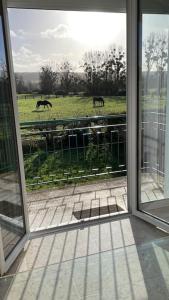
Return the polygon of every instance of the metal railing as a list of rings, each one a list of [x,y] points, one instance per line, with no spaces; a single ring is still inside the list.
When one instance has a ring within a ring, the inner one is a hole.
[[[106,178],[116,176],[126,175],[126,123],[106,125],[98,125],[96,122],[106,121],[95,118],[89,121],[89,118],[80,118],[75,124],[74,119],[68,120],[64,124],[62,119],[54,125],[62,129],[54,130],[44,130],[45,127],[54,126],[52,124],[38,123],[39,128],[33,123],[27,125],[34,126],[38,131],[22,133],[22,140],[26,178],[26,183],[28,187],[37,188],[38,186],[54,184],[59,185],[66,183],[82,182],[91,181],[98,177]],[[142,123],[142,143],[141,166],[142,172],[153,174],[157,183],[163,187],[164,172],[165,146],[165,124],[166,122],[164,113],[154,112],[147,112],[144,116]],[[87,121],[88,125],[83,127],[78,126],[86,123]],[[118,121],[113,116],[113,122]],[[93,126],[89,125],[93,123]]]
[[[90,181],[97,177],[108,177],[124,175],[126,174],[126,124],[117,124],[113,125],[101,125],[78,128],[69,128],[63,129],[33,132],[22,134],[22,141],[25,167],[26,183],[28,187],[37,188],[37,186],[47,185],[51,184],[60,185],[65,183],[82,182]]]
[[[166,114],[162,112],[148,112],[146,115],[144,112],[144,120],[142,123],[142,129],[141,127],[142,135],[141,137],[142,143],[141,166],[142,172],[150,174],[153,176],[153,180],[157,183],[157,185],[163,189],[164,184],[165,170],[165,155],[168,155],[165,152],[166,129]]]

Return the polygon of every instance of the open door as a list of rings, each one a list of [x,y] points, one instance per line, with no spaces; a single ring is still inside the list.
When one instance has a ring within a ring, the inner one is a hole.
[[[154,224],[168,231],[169,229],[169,5],[166,1],[162,1],[158,4],[153,1],[148,1],[140,0],[139,2],[138,47],[139,45],[138,75],[139,79],[138,84],[138,138],[138,192],[137,215]]]
[[[0,271],[1,275],[7,271],[14,260],[22,249],[27,239],[29,230],[26,215],[26,210],[24,202],[24,181],[23,164],[21,147],[18,127],[16,106],[15,101],[15,89],[11,58],[8,28],[7,11],[2,0],[0,0]]]

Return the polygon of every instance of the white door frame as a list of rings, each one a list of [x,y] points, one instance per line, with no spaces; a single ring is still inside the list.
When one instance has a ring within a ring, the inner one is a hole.
[[[139,178],[140,180],[139,160],[138,156],[140,155],[139,147],[140,143],[139,136],[139,105],[138,103],[139,99],[138,88],[139,84],[138,80],[139,80],[138,74],[139,70],[138,62],[139,48],[139,27],[140,25],[138,16],[139,12],[139,0],[128,0],[128,16],[127,14],[128,22],[127,31],[128,43],[127,54],[128,78],[128,82],[127,86],[128,90],[127,96],[128,94],[128,192],[129,204],[131,207],[132,214],[157,227],[169,232],[169,225],[168,223],[146,213],[138,209],[138,202],[140,197],[140,193]]]
[[[127,54],[127,59],[133,62],[133,53],[129,52],[133,39],[131,39],[130,28],[132,28],[132,25],[130,21],[130,16],[132,16],[133,10],[133,3],[135,3],[135,0],[119,0],[119,3],[115,0],[112,4],[112,0],[107,0],[103,2],[102,0],[87,0],[84,2],[82,2],[71,0],[68,3],[67,0],[50,0],[46,1],[40,0],[30,0],[26,1],[18,0],[6,0],[9,7],[18,8],[29,9],[60,10],[83,11],[90,11],[115,12],[124,12],[129,15],[126,19],[127,21],[126,27],[127,43]],[[128,77],[127,83],[130,87],[127,92],[127,98],[128,122],[127,127],[128,143],[128,159],[127,176],[130,171],[133,174],[130,170],[134,167],[134,161],[133,157],[135,156],[135,147],[129,147],[134,142],[133,135],[134,130],[133,124],[134,120],[134,116],[132,113],[133,109],[133,98],[136,103],[135,93],[133,93],[132,84],[133,76],[134,72],[132,72],[132,76]],[[132,207],[131,198],[135,199],[135,187],[133,187],[134,179],[129,176],[128,175],[127,185],[128,195],[131,195],[127,197],[128,205],[128,211],[127,215],[132,212]],[[62,226],[49,228],[45,229],[40,229],[35,232],[30,232],[30,237],[33,238],[56,231],[60,231],[62,227],[71,226],[71,225]],[[128,73],[131,73],[131,65],[134,70],[133,63],[128,63],[127,67]],[[107,221],[110,221],[112,219],[119,218],[119,216],[113,216],[111,217],[107,217]],[[86,225],[93,224],[92,220],[85,222]],[[79,223],[74,225],[72,226],[83,226]],[[23,165],[23,161],[21,161],[22,167],[24,169]],[[98,223],[103,221],[101,220],[97,220]],[[15,99],[16,97],[16,89],[15,91]],[[125,8],[125,1],[126,3],[126,11]],[[128,101],[130,98],[132,101]],[[132,97],[130,96],[132,93]],[[135,55],[136,58],[136,52]]]
[[[128,203],[129,209],[133,214],[136,210],[137,188],[137,0],[128,0],[127,3],[127,109],[127,136],[128,156],[127,154],[128,162],[127,176],[128,186]]]
[[[137,148],[138,143],[137,142],[138,120],[137,116],[138,112],[138,108],[137,104],[138,98],[138,83],[137,79],[138,69],[137,61],[138,53],[138,9],[137,4],[139,0],[126,0],[127,10],[127,109],[127,119],[128,163],[127,171],[128,177],[127,181],[128,191],[128,204],[129,212],[138,217],[146,221],[167,231],[169,231],[169,226],[168,224],[138,210],[138,178],[137,174],[138,170],[138,166],[137,157],[138,153]],[[106,11],[111,11],[112,0],[107,0],[106,3],[100,0],[94,0],[91,4],[90,0],[81,3],[81,9],[79,8],[79,1],[56,0],[58,1],[51,0],[45,1],[47,0],[8,0],[8,6],[18,8],[54,9],[67,10],[85,10],[83,11],[91,10]],[[24,168],[22,151],[21,140],[18,121],[18,114],[16,102],[16,94],[13,71],[11,49],[7,11],[7,5],[5,0],[3,0],[4,6],[4,14],[6,29],[7,43],[10,67],[13,99],[14,103],[15,119],[17,131],[18,148],[20,163],[23,195],[25,195],[25,185]],[[24,244],[25,240],[22,240],[15,249],[12,254],[12,259],[6,262],[6,270],[12,260],[14,260]],[[27,239],[30,232],[29,228],[28,215],[25,198],[24,196],[24,208],[26,220],[26,228],[27,236],[24,238]],[[120,0],[121,9],[123,7],[124,0]],[[41,233],[37,232],[32,234],[35,237]],[[48,229],[42,233],[50,233],[50,230]],[[55,231],[52,227],[51,232]],[[4,259],[0,257],[0,261]],[[113,9],[114,13],[115,9]],[[0,247],[1,249],[1,242]]]
[[[1,230],[1,226],[0,229],[0,275],[6,273],[9,268],[22,250],[26,242],[29,238],[30,229],[29,228],[28,211],[27,209],[25,193],[26,193],[25,186],[25,181],[24,168],[22,148],[21,141],[21,137],[19,127],[19,118],[17,104],[16,100],[16,96],[15,81],[13,68],[12,57],[11,44],[9,30],[9,26],[7,10],[7,4],[5,0],[2,0],[3,17],[4,31],[5,35],[4,40],[6,48],[6,57],[9,70],[9,79],[11,87],[12,99],[14,114],[14,119],[16,130],[17,148],[17,152],[19,163],[20,178],[21,194],[22,199],[23,203],[24,218],[25,224],[25,229],[26,233],[18,243],[14,249],[9,255],[6,260],[5,258],[3,248],[3,244]]]
[[[128,155],[127,153],[128,161],[127,171],[128,205],[128,212],[154,225],[169,231],[169,226],[168,224],[138,210],[138,178],[137,174],[138,170],[138,163],[137,159],[138,153],[137,147],[138,147],[137,139],[138,125],[138,104],[137,106],[138,98],[138,66],[137,62],[138,52],[138,4],[139,0],[121,0],[112,2],[112,0],[107,0],[103,2],[102,0],[86,0],[85,2],[81,2],[73,0],[68,1],[66,0],[24,0],[26,1],[18,0],[8,0],[8,6],[18,8],[47,9],[51,10],[55,9],[60,10],[77,10],[92,11],[92,10],[112,12],[125,12],[124,8],[126,1],[127,19],[127,89],[127,141]],[[49,233],[51,229],[43,230],[43,233]],[[32,235],[34,236],[39,235],[38,231]],[[51,231],[55,230],[52,227]]]

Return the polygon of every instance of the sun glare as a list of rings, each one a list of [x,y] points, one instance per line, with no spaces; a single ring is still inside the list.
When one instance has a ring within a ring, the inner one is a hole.
[[[103,48],[112,43],[116,41],[116,39],[121,31],[125,29],[125,14],[109,13],[82,12],[72,12],[68,14],[68,22],[72,38],[80,42],[81,43],[86,45],[91,48]]]

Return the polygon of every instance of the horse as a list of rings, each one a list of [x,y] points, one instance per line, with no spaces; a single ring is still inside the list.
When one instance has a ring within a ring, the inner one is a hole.
[[[96,104],[97,101],[99,103],[99,107],[104,107],[104,98],[101,96],[94,96],[93,99],[93,107],[98,107]]]
[[[40,106],[44,106],[45,109],[46,105],[48,109],[50,105],[51,108],[52,106],[52,104],[47,100],[39,100],[38,102],[37,100],[36,108],[37,110]]]

